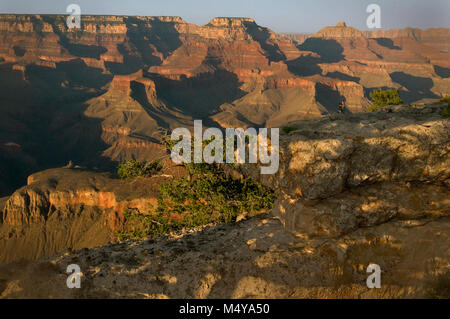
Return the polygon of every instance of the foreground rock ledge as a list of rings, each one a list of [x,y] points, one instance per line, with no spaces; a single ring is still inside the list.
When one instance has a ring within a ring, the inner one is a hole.
[[[157,206],[159,185],[169,182],[174,178],[170,175],[164,175],[125,181],[114,178],[108,174],[73,168],[57,168],[33,174],[28,179],[28,185],[18,190],[7,200],[3,199],[0,203],[4,207],[3,212],[0,216],[0,264],[18,261],[23,259],[30,260],[53,256],[69,249],[76,250],[84,248],[91,248],[105,245],[115,240],[115,231],[119,229],[123,221],[123,213],[126,208],[134,208],[144,211]]]
[[[1,298],[414,298],[427,297],[428,285],[434,281],[437,275],[449,270],[450,218],[413,224],[405,222],[388,223],[368,229],[360,229],[342,238],[331,240],[307,240],[297,238],[285,231],[279,221],[266,214],[238,224],[210,227],[175,238],[163,238],[152,241],[123,243],[79,252],[28,264],[19,264],[6,268],[0,268],[0,272],[5,280],[1,288]],[[366,285],[368,263],[378,263],[383,271],[381,289],[369,290]],[[74,263],[80,265],[83,275],[81,289],[67,289],[66,284],[66,267]]]
[[[449,286],[450,271],[449,120],[440,116],[442,105],[437,104],[421,108],[408,107],[388,108],[381,113],[326,117],[320,120],[296,123],[297,131],[281,138],[281,167],[277,176],[258,176],[259,167],[244,166],[243,171],[277,190],[280,194],[273,213],[234,224],[208,227],[172,237],[140,242],[126,242],[38,261],[0,267],[0,293],[3,298],[328,298],[411,298],[436,297],[434,285]],[[81,290],[71,290],[66,287],[66,267],[71,264],[79,264],[83,273]],[[382,289],[367,289],[367,266],[372,263],[380,265],[382,272]]]
[[[260,168],[255,165],[244,165],[241,169],[247,174],[278,191],[279,196],[274,213],[278,216],[287,229],[299,236],[310,237],[338,237],[362,227],[376,226],[394,220],[418,220],[426,218],[437,219],[450,216],[450,120],[440,115],[444,104],[433,104],[420,107],[409,106],[387,107],[376,113],[348,115],[332,115],[319,120],[305,121],[292,124],[296,130],[288,135],[282,136],[280,142],[280,169],[276,175],[259,175]]]

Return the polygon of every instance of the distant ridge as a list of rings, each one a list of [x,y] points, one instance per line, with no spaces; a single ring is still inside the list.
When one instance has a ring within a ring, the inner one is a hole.
[[[207,127],[283,127],[286,123],[339,112],[352,113],[364,112],[370,104],[370,92],[377,88],[397,88],[406,104],[450,95],[450,54],[443,51],[450,38],[448,29],[383,31],[369,33],[355,29],[343,22],[323,29],[312,35],[279,35],[249,18],[233,18],[219,17],[202,26],[191,24],[178,17],[103,16],[83,15],[82,30],[69,30],[66,25],[66,15],[0,15],[0,151],[0,196],[5,195],[25,183],[27,176],[38,170],[66,165],[71,160],[78,165],[106,169],[114,168],[117,162],[132,158],[139,160],[152,160],[165,155],[165,149],[160,143],[162,136],[178,127],[192,128],[194,119],[202,119]]]

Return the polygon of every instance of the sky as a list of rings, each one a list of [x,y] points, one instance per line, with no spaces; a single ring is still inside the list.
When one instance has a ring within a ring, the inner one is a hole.
[[[66,9],[69,4],[78,4],[84,14],[160,16],[180,16],[188,22],[200,25],[205,24],[214,17],[247,17],[254,18],[259,25],[268,27],[277,32],[300,33],[311,33],[329,25],[334,25],[341,21],[345,21],[348,25],[363,30],[368,30],[366,22],[369,15],[366,11],[368,4],[378,4],[381,9],[381,29],[387,29],[413,27],[424,29],[435,27],[445,27],[450,28],[450,0],[445,0],[0,0],[0,13],[47,14],[66,14]]]

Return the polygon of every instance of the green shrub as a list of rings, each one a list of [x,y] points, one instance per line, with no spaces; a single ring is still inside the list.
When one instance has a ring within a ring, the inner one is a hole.
[[[171,225],[169,219],[164,217],[162,214],[148,214],[142,213],[136,209],[126,209],[124,213],[125,224],[122,230],[117,231],[116,233],[118,240],[122,241],[126,240],[135,239],[139,240],[144,238],[154,236],[158,236],[167,233],[171,230],[175,230],[177,225]]]
[[[394,89],[382,90],[383,89],[378,89],[371,92],[370,96],[373,101],[373,102],[372,106],[368,109],[368,112],[372,112],[376,110],[381,107],[391,105],[398,105],[403,104],[403,101],[400,96],[398,90]]]
[[[287,134],[291,133],[292,132],[297,130],[297,128],[296,127],[286,126],[282,128],[282,131]]]
[[[442,98],[438,101],[441,103],[449,103],[450,105],[450,96],[446,96]]]
[[[441,116],[446,117],[450,117],[450,101],[449,104],[445,106],[442,112],[441,111]]]
[[[272,209],[276,197],[273,191],[264,185],[249,179],[235,179],[226,175],[220,167],[215,165],[209,165],[209,168],[204,167],[192,178],[181,178],[160,186],[160,191],[158,201],[158,207],[154,212],[142,213],[136,210],[125,212],[125,229],[117,233],[120,240],[133,239],[141,239],[155,236],[159,236],[178,230],[211,224],[231,223],[241,214],[250,215]]]
[[[438,101],[441,103],[447,103],[447,104],[444,108],[441,113],[441,116],[446,117],[450,117],[450,96],[445,96]]]
[[[139,177],[149,177],[154,175],[158,173],[163,169],[163,165],[160,161],[144,162],[139,162],[135,160],[131,160],[124,163],[119,164],[117,172],[118,176],[122,179],[131,179]]]
[[[275,193],[269,188],[259,183],[247,178],[240,179],[232,177],[224,173],[224,164],[206,164],[184,163],[188,177],[175,179],[169,183],[160,185],[158,208],[149,212],[141,212],[137,210],[126,210],[124,215],[125,219],[123,230],[117,232],[118,240],[139,239],[164,235],[178,230],[211,224],[229,223],[235,221],[239,215],[251,215],[272,209],[276,198]],[[131,163],[131,169],[126,170],[134,175],[136,163]],[[174,146],[173,142],[168,141],[164,143],[169,150]],[[224,139],[224,160],[226,153],[226,139]],[[213,140],[203,142],[204,147]]]

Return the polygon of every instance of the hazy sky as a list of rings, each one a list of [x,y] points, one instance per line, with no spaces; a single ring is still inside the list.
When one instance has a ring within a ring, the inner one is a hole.
[[[432,27],[450,27],[450,0],[284,0],[0,0],[0,13],[66,13],[66,6],[72,3],[80,5],[83,14],[142,15],[159,15],[180,16],[190,23],[205,24],[213,17],[222,16],[250,17],[255,19],[259,25],[268,27],[277,32],[314,32],[327,25],[334,25],[338,22],[344,20],[349,25],[362,29],[367,29],[366,22],[368,15],[366,11],[367,6],[372,3],[381,5],[382,28],[386,29],[410,27],[416,27],[424,29]]]

